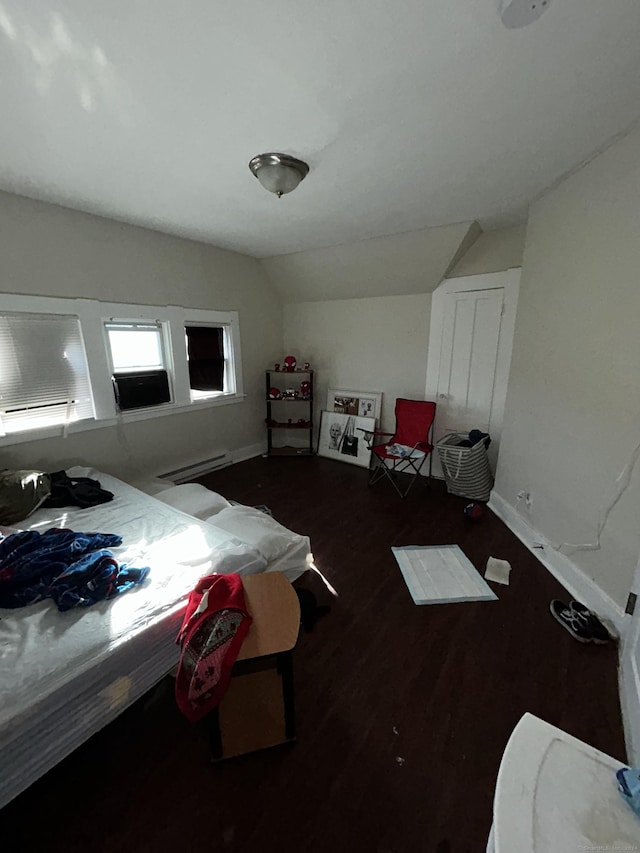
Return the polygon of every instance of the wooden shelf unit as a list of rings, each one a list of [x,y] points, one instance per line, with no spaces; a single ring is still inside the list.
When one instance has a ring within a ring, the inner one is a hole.
[[[313,443],[313,417],[314,371],[298,369],[294,371],[267,369],[265,373],[266,399],[267,456],[314,456]],[[286,430],[307,431],[308,439],[304,446],[274,445],[274,430],[279,431]],[[274,386],[282,393],[291,388],[301,396],[300,387],[301,383],[306,381],[310,383],[310,392],[308,397],[284,397],[273,399],[269,395]],[[293,416],[283,421],[284,411]]]

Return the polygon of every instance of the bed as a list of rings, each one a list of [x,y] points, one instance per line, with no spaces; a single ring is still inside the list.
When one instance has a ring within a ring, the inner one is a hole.
[[[111,550],[121,563],[151,567],[147,580],[141,585],[109,601],[60,614],[51,600],[15,610],[0,610],[0,754],[3,766],[0,781],[0,808],[6,804],[157,683],[177,664],[179,651],[175,641],[189,593],[199,578],[212,572],[249,574],[266,571],[282,571],[292,582],[312,564],[308,538],[289,531],[260,509],[231,504],[224,498],[196,484],[175,485],[153,480],[138,488],[92,468],[72,468],[66,473],[73,477],[92,477],[115,495],[113,501],[90,508],[39,509],[14,528],[44,531],[51,527],[66,527],[76,531],[120,533],[123,545]]]

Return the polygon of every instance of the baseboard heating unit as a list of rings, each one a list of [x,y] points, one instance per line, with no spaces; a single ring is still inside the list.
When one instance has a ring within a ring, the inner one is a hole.
[[[231,465],[233,460],[229,451],[225,450],[212,457],[159,475],[160,478],[170,480],[175,483],[185,482],[195,477],[204,475],[218,469]]]

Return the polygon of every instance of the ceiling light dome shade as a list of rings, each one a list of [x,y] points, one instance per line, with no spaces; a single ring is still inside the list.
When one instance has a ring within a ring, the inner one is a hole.
[[[249,163],[249,168],[258,179],[264,188],[280,197],[284,194],[293,191],[306,176],[310,167],[304,162],[288,155],[279,153],[266,153],[255,156]]]
[[[499,5],[500,14],[503,24],[510,29],[516,29],[524,27],[536,21],[549,7],[551,0],[500,0]]]

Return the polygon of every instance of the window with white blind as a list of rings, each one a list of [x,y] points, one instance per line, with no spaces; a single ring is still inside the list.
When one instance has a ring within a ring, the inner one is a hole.
[[[92,300],[2,293],[0,316],[0,446],[9,444],[114,424],[120,416],[125,422],[165,416],[194,409],[237,403],[244,399],[238,312],[165,306],[111,303]]]
[[[50,426],[67,425],[73,422],[94,417],[94,410],[82,333],[78,317],[69,315],[19,312],[0,314],[0,436]]]

